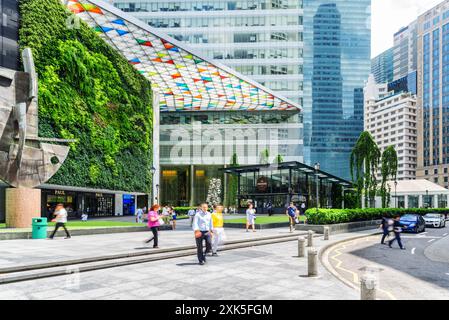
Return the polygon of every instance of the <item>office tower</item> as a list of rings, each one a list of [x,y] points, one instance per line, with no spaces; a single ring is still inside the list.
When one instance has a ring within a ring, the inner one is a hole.
[[[449,44],[449,1],[446,0],[418,17],[418,104],[420,112],[419,117],[418,162],[417,178],[425,178],[448,188],[449,148]]]
[[[398,156],[398,165],[397,180],[411,180],[416,178],[417,154],[416,141],[417,143],[417,109],[416,96],[409,92],[389,93],[387,84],[376,84],[374,78],[371,74],[364,89],[365,105],[364,127],[366,131],[370,132],[382,152],[389,146],[394,146]],[[377,175],[379,180],[381,180],[380,169]]]
[[[189,1],[125,0],[112,0],[113,5],[178,40],[186,43],[206,56],[220,62],[245,75],[302,106],[303,78],[303,50],[302,1],[294,0],[254,0],[224,1]]]
[[[396,80],[407,76],[417,70],[417,21],[415,21],[403,28],[394,34],[393,61],[393,79]]]
[[[390,48],[372,59],[371,64],[371,72],[374,76],[376,83],[385,83],[389,82],[393,80],[393,48]]]
[[[370,74],[371,64],[371,32],[370,28],[371,0],[335,1],[313,0],[304,0],[304,9],[304,148],[305,162],[312,164],[318,161],[324,170],[345,178],[350,178],[349,161],[351,151],[363,129],[363,91],[364,83]]]
[[[11,69],[17,70],[19,67],[19,58],[18,37],[19,19],[18,0],[0,0],[0,66]]]

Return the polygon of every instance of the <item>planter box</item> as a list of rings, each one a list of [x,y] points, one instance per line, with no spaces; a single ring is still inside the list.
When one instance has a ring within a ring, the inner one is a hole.
[[[255,229],[260,230],[264,229],[285,228],[289,227],[289,222],[282,222],[280,223],[258,224],[255,225]],[[246,228],[246,224],[242,223],[224,223],[224,228],[244,229]]]
[[[311,230],[319,234],[324,234],[324,227],[330,227],[330,233],[333,234],[352,232],[377,228],[381,224],[381,220],[371,220],[369,221],[365,221],[345,223],[340,224],[324,225],[307,225],[309,224],[304,225],[300,224],[296,225],[296,230],[302,231],[306,231]]]

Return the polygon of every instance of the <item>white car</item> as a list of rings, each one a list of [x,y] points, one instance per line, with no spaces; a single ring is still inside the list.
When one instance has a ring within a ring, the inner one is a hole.
[[[446,221],[444,215],[436,213],[430,213],[423,216],[426,226],[429,226],[437,228],[444,228],[446,223]]]

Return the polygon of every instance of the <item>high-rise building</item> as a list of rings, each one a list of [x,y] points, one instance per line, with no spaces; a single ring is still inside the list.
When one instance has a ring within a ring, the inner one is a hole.
[[[393,48],[391,48],[372,59],[371,64],[371,72],[374,76],[376,83],[385,83],[389,82],[393,80]]]
[[[156,28],[165,33],[199,51],[207,57],[221,62],[227,66],[245,75],[302,106],[303,80],[303,16],[302,1],[294,0],[269,0],[209,1],[205,0],[193,1],[189,0],[177,1],[169,0],[165,1],[151,0],[110,0],[115,6],[141,20],[150,26]]]
[[[19,27],[18,0],[0,0],[0,66],[11,69],[17,70],[19,66],[18,29]]]
[[[446,0],[418,17],[418,104],[420,112],[419,117],[418,163],[417,178],[425,178],[448,188],[449,184],[448,178],[449,162],[449,1]]]
[[[394,34],[393,61],[393,79],[396,80],[403,78],[416,71],[417,69],[417,22],[415,21],[403,28]]]
[[[323,169],[338,176],[350,178],[349,161],[351,151],[363,129],[363,90],[364,84],[370,73],[371,65],[371,32],[370,28],[371,0],[304,0],[304,132],[305,162],[312,164],[318,161]]]
[[[382,152],[389,146],[393,146],[397,152],[398,158],[398,165],[397,180],[412,180],[416,178],[417,155],[416,140],[417,142],[417,111],[416,96],[408,92],[398,92],[400,93],[388,92],[388,84],[377,84],[374,79],[371,74],[364,89],[365,105],[365,109],[364,126],[366,131],[370,132]],[[381,180],[381,174],[379,170],[378,175],[378,180]]]

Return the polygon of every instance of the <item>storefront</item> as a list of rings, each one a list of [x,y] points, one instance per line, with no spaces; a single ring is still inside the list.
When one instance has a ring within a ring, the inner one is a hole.
[[[268,213],[268,207],[273,208],[274,213],[284,213],[289,202],[293,202],[298,206],[304,202],[307,208],[316,207],[318,201],[321,208],[339,208],[343,206],[344,191],[352,188],[351,182],[345,180],[334,176],[325,172],[313,168],[298,162],[287,162],[274,165],[261,165],[234,167],[223,169],[226,174],[237,176],[238,178],[237,196],[240,210],[244,209],[250,201],[254,203],[259,213],[263,214]]]
[[[68,213],[69,219],[74,219],[79,218],[83,212],[87,213],[91,217],[106,217],[115,215],[114,209],[115,205],[115,193],[86,192],[74,191],[58,189],[42,189],[42,216],[45,216],[51,219],[53,215],[54,209],[58,203],[63,203]]]

